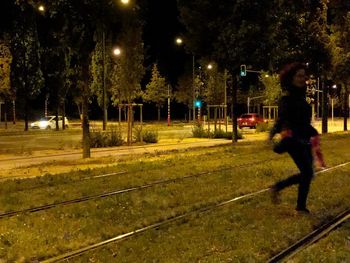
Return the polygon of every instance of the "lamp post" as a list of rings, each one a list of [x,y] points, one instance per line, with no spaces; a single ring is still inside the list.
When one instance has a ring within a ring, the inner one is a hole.
[[[168,101],[168,112],[167,123],[169,127],[170,125],[170,86],[168,83],[168,99],[167,97]]]
[[[103,23],[102,37],[103,55],[103,90],[102,94],[103,108],[103,130],[106,130],[108,116],[107,105],[107,100],[106,81],[107,72],[106,65],[106,44],[105,27],[105,23]],[[120,0],[120,1],[123,5],[127,5],[129,4],[129,0]],[[118,55],[117,56],[120,54],[115,54],[113,50],[114,55]],[[104,13],[104,8],[103,11]]]
[[[196,118],[195,101],[195,91],[194,87],[195,77],[195,56],[196,55],[192,54],[192,97],[193,103],[192,101],[193,113],[193,120],[194,122]],[[183,43],[183,42],[182,38],[178,37],[177,36],[176,41],[175,39],[177,45],[182,45]]]

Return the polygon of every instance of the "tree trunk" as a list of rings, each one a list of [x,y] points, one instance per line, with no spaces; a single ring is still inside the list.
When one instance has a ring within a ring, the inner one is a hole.
[[[82,129],[83,134],[82,138],[83,144],[83,158],[89,158],[91,157],[90,146],[90,138],[89,127],[88,108],[88,84],[84,83],[83,90],[82,99]]]
[[[65,122],[65,113],[66,115],[65,110],[65,103],[63,100],[62,109],[62,129],[65,130],[66,123]]]
[[[160,122],[160,106],[157,106],[158,110],[158,122]]]
[[[24,131],[28,131],[28,117],[29,113],[28,100],[29,99],[25,98],[24,103],[25,104],[24,107],[24,120],[25,124]]]
[[[232,108],[231,106],[232,112],[232,142],[234,143],[238,141],[237,122],[237,94],[238,76],[236,76],[236,80],[232,85]]]
[[[5,129],[9,128],[8,127],[7,122],[7,99],[5,99],[4,104],[4,115]]]
[[[344,85],[344,89],[343,110],[344,121],[343,125],[344,131],[345,131],[349,130],[347,128],[347,122],[349,111],[348,104],[349,106],[349,93],[347,84]]]
[[[55,127],[56,125],[55,130],[58,131],[59,129],[59,121],[58,117],[59,113],[58,109],[58,105],[56,105],[55,115],[56,117]]]
[[[15,100],[13,100],[13,106],[12,111],[13,115],[12,113],[13,120],[13,124],[16,124],[16,111]]]

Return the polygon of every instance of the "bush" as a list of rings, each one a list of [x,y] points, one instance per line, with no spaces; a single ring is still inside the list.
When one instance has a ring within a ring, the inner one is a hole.
[[[143,141],[147,143],[157,143],[158,141],[158,133],[157,131],[153,131],[147,130],[143,132]]]
[[[120,130],[113,128],[112,128],[108,130],[110,131],[91,131],[90,136],[90,147],[93,148],[109,147],[118,146],[122,145],[124,141],[123,142],[122,136]]]
[[[269,130],[269,126],[268,123],[262,122],[264,123],[258,123],[256,126],[256,132],[264,132]]]
[[[218,130],[211,132],[210,137],[213,138],[223,138],[230,139],[231,141],[233,134],[232,132],[228,132],[221,130]],[[239,129],[237,132],[238,133],[237,136],[238,134],[238,139],[242,139],[243,137],[242,133]]]
[[[192,129],[192,134],[194,138],[204,138],[208,137],[208,130],[204,129],[203,125],[199,123],[196,123],[194,127]]]
[[[232,132],[227,132],[223,130],[219,129],[215,130],[217,131],[208,132],[208,130],[206,129],[204,129],[203,125],[197,123],[194,127],[193,126],[192,133],[194,138],[223,138],[232,139]],[[242,133],[239,129],[238,131],[238,139],[242,139],[243,137]]]
[[[135,142],[141,142],[141,134],[142,136],[142,141],[148,143],[157,143],[158,141],[158,132],[156,131],[146,130],[142,130],[140,126],[139,127],[135,127],[133,134],[133,135]]]

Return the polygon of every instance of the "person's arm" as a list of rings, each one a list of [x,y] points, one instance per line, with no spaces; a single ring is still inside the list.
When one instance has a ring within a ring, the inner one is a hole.
[[[274,137],[276,133],[280,133],[282,130],[286,129],[290,129],[290,123],[289,125],[290,116],[289,109],[289,105],[287,97],[282,97],[279,104],[279,116],[276,121],[272,129],[270,130],[269,137],[270,140]]]

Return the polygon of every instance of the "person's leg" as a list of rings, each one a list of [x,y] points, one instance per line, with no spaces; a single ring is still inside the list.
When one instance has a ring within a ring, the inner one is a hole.
[[[271,195],[273,203],[279,203],[279,192],[285,188],[295,184],[299,184],[298,193],[297,210],[306,210],[306,203],[307,197],[309,190],[310,185],[313,175],[313,159],[311,150],[311,146],[302,144],[295,144],[290,148],[289,153],[291,157],[297,166],[300,171],[300,173],[291,176],[286,179],[280,181],[271,187]]]
[[[302,145],[290,153],[293,159],[300,171],[300,175],[298,178],[299,183],[298,192],[298,196],[297,205],[296,209],[302,211],[307,211],[306,207],[306,203],[312,178],[313,178],[313,159],[311,147],[310,145]]]

